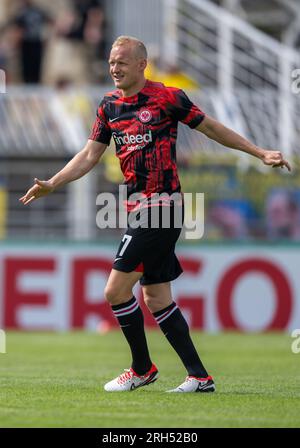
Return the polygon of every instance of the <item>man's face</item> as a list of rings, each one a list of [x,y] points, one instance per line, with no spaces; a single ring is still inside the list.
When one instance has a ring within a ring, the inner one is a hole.
[[[134,49],[131,45],[127,45],[123,45],[114,47],[111,51],[109,61],[110,69],[110,73],[116,87],[123,90],[127,90],[131,88],[143,78],[143,73],[146,66],[146,60],[141,58],[137,58]]]

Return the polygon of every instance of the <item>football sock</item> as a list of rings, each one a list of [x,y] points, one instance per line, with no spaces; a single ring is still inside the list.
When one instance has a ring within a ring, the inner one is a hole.
[[[172,304],[160,311],[153,313],[153,315],[167,339],[179,356],[187,370],[188,374],[194,376],[202,378],[206,378],[208,374],[202,363],[191,339],[188,325],[180,310],[174,301]]]
[[[149,371],[152,365],[148,349],[144,328],[144,319],[143,314],[135,297],[134,297],[127,302],[119,305],[112,305],[112,311],[117,319],[130,347],[132,355],[132,368],[138,375],[142,375]]]

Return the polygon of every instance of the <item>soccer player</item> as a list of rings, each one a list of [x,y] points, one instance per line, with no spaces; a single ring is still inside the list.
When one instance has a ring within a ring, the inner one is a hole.
[[[199,131],[225,146],[245,152],[260,159],[265,164],[274,167],[285,167],[290,171],[290,166],[279,151],[266,150],[258,147],[202,112],[197,106],[193,104],[182,90],[146,80],[143,74],[147,64],[147,52],[143,43],[133,37],[121,36],[113,44],[109,58],[110,74],[117,89],[106,94],[99,106],[91,134],[85,147],[59,172],[48,180],[35,179],[35,183],[20,200],[24,204],[46,195],[55,189],[88,173],[98,162],[113,137],[116,151],[128,190],[127,211],[137,210],[143,221],[145,211],[151,208],[175,207],[173,202],[167,198],[163,203],[153,203],[147,200],[157,193],[180,193],[180,184],[177,173],[175,146],[179,121]],[[158,378],[158,370],[150,356],[145,335],[143,315],[138,303],[132,292],[133,286],[140,280],[145,302],[167,339],[178,355],[187,371],[187,376],[183,383],[168,392],[213,392],[216,388],[214,382],[202,363],[190,336],[187,323],[178,307],[172,299],[170,282],[179,276],[182,270],[174,252],[175,245],[180,233],[180,228],[176,227],[172,219],[169,228],[164,228],[160,222],[158,228],[129,226],[120,244],[105,290],[105,295],[130,347],[132,355],[131,367],[103,386],[106,391],[130,391],[153,382]],[[138,204],[130,202],[131,193],[142,193],[146,199]]]

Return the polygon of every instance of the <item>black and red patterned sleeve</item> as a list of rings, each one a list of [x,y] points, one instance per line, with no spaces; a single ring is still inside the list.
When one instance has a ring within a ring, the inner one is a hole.
[[[169,103],[167,109],[174,119],[183,123],[187,125],[191,128],[195,128],[201,123],[205,116],[205,113],[194,104],[182,90],[173,88],[169,88]]]
[[[104,111],[105,104],[104,99],[100,104],[98,108],[96,117],[92,127],[91,133],[90,134],[89,139],[92,140],[109,145],[111,137],[111,130],[106,118]]]

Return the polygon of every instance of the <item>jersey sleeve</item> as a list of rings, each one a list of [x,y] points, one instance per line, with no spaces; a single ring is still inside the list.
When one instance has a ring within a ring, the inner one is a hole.
[[[111,129],[106,118],[104,110],[105,105],[104,101],[102,101],[99,106],[97,112],[95,120],[93,124],[89,139],[92,140],[109,145],[111,138]]]
[[[170,89],[169,102],[167,109],[174,119],[183,123],[187,125],[191,128],[197,127],[203,120],[205,116],[205,113],[189,99],[185,92],[179,89]]]

